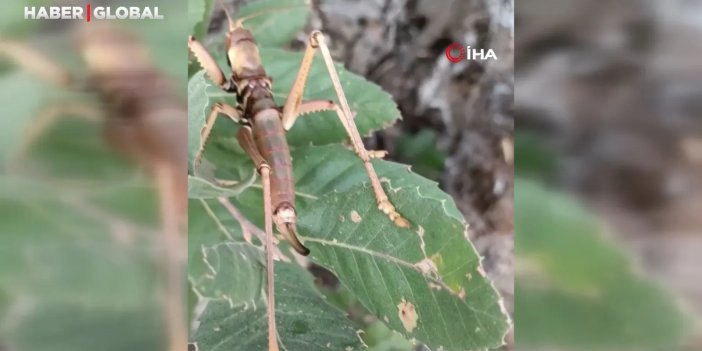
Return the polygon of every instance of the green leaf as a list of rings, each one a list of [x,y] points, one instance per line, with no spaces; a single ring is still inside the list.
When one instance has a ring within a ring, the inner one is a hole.
[[[75,302],[66,303],[43,303],[31,307],[30,311],[11,323],[13,327],[7,340],[13,344],[17,350],[46,351],[62,351],[91,350],[112,351],[135,350],[165,350],[163,323],[160,317],[160,312],[151,306],[144,306],[128,309],[115,309],[114,306],[106,305],[98,307]]]
[[[672,297],[660,287],[637,274],[630,261],[603,232],[602,225],[586,210],[569,197],[544,187],[537,182],[519,180],[515,183],[516,195],[516,256],[518,264],[515,301],[516,338],[520,345],[536,349],[605,350],[620,349],[671,350],[680,348],[689,329],[688,321],[678,308]]]
[[[368,81],[364,78],[347,70],[340,64],[335,64],[337,71],[351,110],[355,115],[355,122],[361,135],[369,135],[373,132],[390,126],[401,116],[391,96],[376,84]],[[300,117],[288,134],[289,143],[296,146],[312,144],[318,145],[341,142],[348,139],[342,124],[335,112],[323,112]],[[273,84],[273,92],[277,102],[282,105],[287,97],[298,71],[302,56],[301,52],[288,52],[277,49],[269,49],[263,48],[261,52],[262,59],[267,72],[274,77]],[[317,54],[309,74],[303,100],[331,100],[339,102],[320,54]]]
[[[147,350],[161,342],[161,336],[153,331],[160,322],[153,319],[160,318],[155,297],[157,276],[155,249],[157,241],[153,231],[112,210],[109,203],[98,204],[90,198],[96,193],[82,193],[80,182],[72,187],[65,184],[49,193],[42,191],[50,185],[31,178],[33,185],[41,194],[0,191],[7,196],[0,200],[0,290],[13,297],[11,309],[32,307],[20,315],[14,315],[13,320],[0,320],[0,324],[9,323],[13,330],[0,330],[0,339],[11,341],[18,349],[45,350],[114,350],[129,346]],[[141,202],[141,210],[146,213],[156,212],[146,210],[153,203]],[[105,338],[105,335],[121,335],[121,338]],[[110,185],[104,182],[101,191],[106,191]],[[0,188],[5,187],[4,176]],[[140,189],[152,196],[153,192]],[[135,329],[142,332],[132,334]]]
[[[413,346],[412,343],[404,338],[399,334],[391,330],[380,321],[376,321],[368,326],[362,336],[365,342],[369,346],[368,351],[409,351],[416,350],[416,346]]]
[[[238,19],[246,18],[243,25],[252,32],[259,46],[264,47],[282,47],[288,44],[297,32],[303,29],[309,13],[309,4],[304,0],[257,0],[241,7],[234,17]]]
[[[275,262],[276,300],[276,317],[281,350],[296,351],[319,350],[361,350],[362,346],[354,328],[341,311],[326,302],[316,289],[308,273],[300,267],[289,263]],[[200,324],[193,338],[200,350],[216,351],[221,350],[238,351],[267,350],[267,321],[264,301],[260,300],[256,308],[249,305],[230,306],[227,302],[209,302],[205,311],[200,319]]]
[[[364,167],[354,153],[339,145],[298,147],[293,152],[297,197],[298,226],[304,242],[312,250],[311,259],[331,269],[371,312],[395,330],[435,348],[443,346],[445,350],[460,350],[500,346],[509,323],[502,309],[500,298],[483,272],[476,252],[465,237],[465,223],[450,197],[439,190],[435,183],[409,172],[406,166],[378,160],[374,164],[389,196],[400,212],[414,224],[411,230],[397,228],[377,209]],[[232,200],[243,213],[256,224],[262,225],[261,189],[254,185]],[[402,309],[408,315],[403,324]],[[412,315],[417,315],[416,326]]]
[[[189,168],[192,169],[192,161],[199,147],[201,140],[201,131],[205,123],[207,112],[205,111],[208,105],[208,99],[205,91],[209,84],[205,79],[205,72],[203,69],[190,78],[188,85],[188,150]]]
[[[207,19],[209,12],[211,12],[212,0],[188,0],[188,20],[189,30],[192,30],[192,34],[200,41],[206,33],[208,20]]]
[[[197,178],[192,176],[188,176],[188,190],[189,198],[194,199],[204,199],[220,197],[231,197],[237,195],[247,187],[251,185],[255,179],[256,174],[252,171],[252,177],[247,181],[240,183],[233,187],[224,187],[208,182],[201,178]]]
[[[331,269],[358,297],[364,306],[393,329],[432,347],[457,350],[500,346],[508,325],[499,297],[490,282],[485,278],[477,254],[464,235],[465,225],[448,195],[442,194],[435,184],[411,173],[403,166],[382,161],[376,163],[377,171],[389,181],[385,188],[397,209],[413,223],[411,231],[396,228],[385,215],[378,210],[372,191],[358,180],[354,189],[344,191],[341,183],[336,192],[329,190],[309,206],[300,208],[299,226],[305,243],[312,251],[313,260]],[[320,153],[333,161],[346,179],[362,178],[366,173],[354,154],[340,147],[328,147],[306,152],[316,158]],[[318,168],[312,168],[315,174],[324,170],[339,173],[325,163]]]
[[[444,165],[446,158],[446,152],[438,149],[438,132],[432,129],[424,129],[413,135],[405,134],[400,135],[395,146],[395,156],[400,162],[412,165],[414,171],[421,175],[431,179],[440,179],[443,173]]]
[[[42,83],[28,73],[19,71],[14,71],[7,74],[0,76],[0,88],[3,92],[0,96],[0,103],[2,114],[9,117],[0,119],[0,169],[4,168],[10,156],[18,151],[20,138],[22,137],[23,133],[30,124],[34,116],[39,113],[40,108],[39,104],[46,98],[46,89],[42,88]]]
[[[264,268],[261,249],[243,242],[233,243],[225,242],[208,247],[202,247],[202,259],[208,268],[208,272],[199,277],[191,277],[191,283],[199,296],[214,299],[224,300],[231,306],[243,304],[252,304],[254,309],[262,296],[264,284],[262,272]]]
[[[205,200],[190,200],[188,211],[188,276],[191,283],[195,285],[198,281],[203,280],[205,276],[212,273],[211,268],[205,260],[204,254],[204,250],[220,243],[242,241],[242,237],[240,227],[224,210],[221,205],[214,203],[216,202],[209,203]]]

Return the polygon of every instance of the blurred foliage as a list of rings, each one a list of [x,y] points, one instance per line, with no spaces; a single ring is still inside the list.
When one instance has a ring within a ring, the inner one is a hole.
[[[0,338],[2,344],[15,351],[66,350],[164,350],[163,316],[158,298],[160,276],[157,266],[158,240],[158,210],[154,192],[148,180],[126,160],[105,143],[100,125],[80,120],[70,115],[58,121],[8,168],[9,156],[15,156],[28,128],[37,121],[37,116],[51,106],[76,103],[99,107],[101,103],[93,94],[63,90],[23,71],[0,55],[0,113],[4,116],[0,123],[0,277]],[[65,23],[24,20],[21,16],[26,4],[47,4],[42,1],[6,1],[0,19],[0,38],[19,41],[64,65],[79,77],[86,75]],[[183,48],[187,29],[182,26],[186,8],[165,0],[149,3],[159,7],[166,19],[158,21],[130,21],[130,28],[149,48],[158,66],[172,77],[185,98],[185,66],[188,59]]]
[[[516,265],[515,322],[517,326],[515,338],[521,347],[532,349],[603,350],[624,349],[649,350],[669,350],[680,349],[689,326],[686,319],[670,295],[660,287],[642,277],[630,261],[605,234],[601,223],[572,199],[533,181],[517,180],[515,201],[516,211]]]
[[[538,134],[525,130],[519,130],[515,132],[515,141],[514,145],[515,155],[515,172],[521,176],[545,180],[550,179],[554,176],[557,170],[557,156],[550,146],[544,142]]]
[[[449,196],[438,189],[437,184],[412,173],[406,166],[375,159],[374,165],[393,203],[412,223],[411,230],[398,228],[378,209],[363,164],[354,153],[340,144],[348,139],[336,114],[326,112],[302,116],[288,134],[292,152],[301,238],[311,250],[310,260],[331,270],[376,319],[388,325],[395,335],[381,350],[396,344],[403,348],[402,335],[444,350],[475,349],[500,346],[508,324],[495,289],[482,273],[479,257],[464,235],[465,222]],[[189,278],[197,294],[207,306],[198,320],[199,326],[193,337],[200,346],[227,343],[239,347],[231,336],[232,332],[250,340],[249,348],[263,347],[265,324],[243,325],[237,317],[241,314],[258,316],[262,310],[263,252],[259,234],[249,239],[255,229],[236,221],[215,197],[227,197],[258,229],[263,227],[262,192],[259,182],[249,183],[254,167],[234,139],[238,126],[223,118],[216,123],[207,145],[202,168],[198,168],[191,179],[189,238],[190,250]],[[275,99],[282,105],[298,70],[303,53],[282,51],[279,47],[289,41],[304,25],[308,9],[303,0],[275,0],[250,3],[242,8],[234,17],[253,15],[244,23],[256,36],[264,66],[273,79]],[[352,321],[320,299],[313,307],[296,303],[302,310],[293,314],[285,301],[297,295],[313,295],[305,279],[287,280],[278,275],[286,290],[277,290],[278,323],[283,329],[280,342],[290,351],[328,348],[348,339],[352,349],[361,349]],[[336,65],[359,130],[363,135],[384,128],[401,116],[391,96],[376,85]],[[189,146],[191,160],[200,142],[200,130],[211,105],[217,101],[235,102],[232,95],[223,93],[209,82],[202,72],[191,72],[189,87]],[[322,60],[318,57],[313,64],[304,99],[337,99]],[[227,68],[222,52],[221,35],[211,43],[202,38],[221,67]],[[234,197],[231,191],[211,183],[214,177],[239,182]],[[310,277],[301,266],[278,263],[292,275]],[[279,248],[287,259],[294,260],[287,243],[280,240]],[[320,318],[327,326],[328,334],[315,333]],[[387,332],[374,326],[372,338]],[[307,325],[292,332],[290,326]],[[189,11],[200,18],[200,9]]]
[[[432,129],[424,129],[415,134],[402,134],[398,139],[396,143],[395,157],[401,162],[412,165],[414,171],[423,176],[435,180],[440,180],[444,169],[444,165],[447,155],[437,147],[438,139],[438,132]]]

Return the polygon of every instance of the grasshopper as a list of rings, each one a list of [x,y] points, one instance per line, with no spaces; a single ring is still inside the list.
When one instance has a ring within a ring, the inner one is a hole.
[[[268,329],[269,351],[278,350],[274,308],[273,269],[273,238],[272,229],[274,221],[278,231],[285,235],[295,250],[302,255],[307,255],[311,252],[299,241],[296,226],[294,180],[290,152],[285,135],[299,117],[311,113],[329,110],[335,111],[346,131],[357,155],[361,159],[369,177],[379,209],[398,227],[409,227],[409,222],[401,216],[389,200],[371,163],[371,158],[380,154],[370,152],[365,149],[343,90],[324,36],[321,31],[313,31],[309,36],[299,71],[283,106],[279,106],[273,99],[271,78],[267,74],[262,64],[257,43],[252,33],[242,25],[245,18],[234,22],[225,8],[228,25],[225,43],[225,52],[231,75],[227,78],[210,53],[192,35],[188,39],[188,47],[212,81],[224,91],[235,95],[237,103],[236,107],[226,103],[218,103],[213,106],[202,129],[199,148],[194,157],[194,167],[200,164],[205,145],[217,118],[222,115],[240,125],[237,135],[237,141],[253,162],[261,178],[263,190],[267,261]],[[307,79],[315,53],[320,50],[339,103],[328,100],[302,101]]]
[[[129,32],[107,25],[95,24],[79,34],[78,46],[87,74],[87,80],[82,82],[46,56],[16,41],[0,40],[0,54],[8,58],[22,68],[65,89],[82,91],[87,93],[96,92],[104,108],[98,109],[78,103],[65,103],[45,109],[32,123],[22,139],[22,144],[15,154],[13,164],[52,126],[62,118],[72,117],[94,122],[104,122],[105,137],[112,146],[136,161],[138,165],[149,173],[157,188],[161,215],[162,247],[161,262],[166,284],[165,319],[168,331],[168,349],[172,351],[181,350],[187,342],[183,292],[181,275],[184,262],[184,220],[187,216],[187,154],[184,142],[187,137],[187,110],[184,102],[171,87],[170,79],[157,69],[144,45]]]

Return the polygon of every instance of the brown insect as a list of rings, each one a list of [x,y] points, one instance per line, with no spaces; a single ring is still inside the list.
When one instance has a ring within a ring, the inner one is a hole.
[[[187,110],[183,99],[177,95],[172,87],[170,79],[160,72],[154,64],[147,50],[135,36],[119,28],[97,23],[78,35],[78,46],[88,78],[83,82],[70,75],[67,71],[44,55],[19,42],[0,40],[0,53],[28,71],[63,88],[97,94],[103,107],[97,108],[79,103],[64,103],[46,108],[33,122],[22,140],[22,144],[14,159],[14,163],[22,159],[25,152],[61,118],[71,117],[96,122],[103,122],[106,139],[117,149],[136,161],[139,166],[150,174],[156,185],[159,197],[162,227],[162,268],[166,278],[166,298],[165,319],[168,324],[169,338],[169,351],[181,350],[187,343],[182,277],[185,260],[184,232],[187,215],[187,152],[186,148],[187,132]]]
[[[296,226],[295,196],[291,157],[285,135],[299,116],[315,112],[329,110],[335,111],[349,136],[354,149],[366,168],[379,208],[399,227],[409,227],[409,222],[398,213],[388,198],[370,161],[371,156],[377,155],[366,150],[356,126],[323,34],[318,31],[311,32],[298,74],[283,106],[276,105],[271,89],[272,83],[262,64],[256,41],[251,32],[243,27],[243,18],[235,23],[226,12],[229,25],[225,43],[226,57],[232,73],[228,79],[213,58],[202,45],[191,36],[188,40],[188,46],[212,81],[224,90],[237,96],[237,107],[222,102],[214,105],[201,132],[201,142],[194,161],[196,167],[200,162],[205,144],[218,116],[224,115],[241,126],[237,135],[238,142],[253,161],[257,170],[261,176],[263,189],[267,257],[269,350],[278,350],[274,313],[272,256],[273,242],[272,227],[274,221],[279,232],[286,236],[295,250],[302,255],[309,255],[309,250],[299,241]],[[329,100],[302,101],[303,95],[309,72],[316,50],[320,50],[335,90],[340,106]]]

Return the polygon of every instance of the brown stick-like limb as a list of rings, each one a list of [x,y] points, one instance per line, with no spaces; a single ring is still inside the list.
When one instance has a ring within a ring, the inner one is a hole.
[[[211,80],[227,91],[229,84],[225,78],[224,74],[219,66],[214,59],[204,47],[193,36],[189,36],[188,41],[188,48],[194,55],[200,64],[200,66],[204,68]]]
[[[241,115],[234,107],[225,103],[217,103],[212,106],[211,111],[207,119],[200,132],[201,135],[199,148],[194,157],[194,165],[199,165],[201,162],[202,155],[204,151],[205,144],[217,119],[220,115],[224,115],[228,117],[237,124],[241,119]]]
[[[326,111],[335,111],[340,119],[343,117],[343,112],[339,106],[332,101],[328,100],[310,100],[308,101],[302,101],[299,105],[297,112],[297,117],[298,117],[317,112]],[[388,152],[384,150],[365,150],[370,158],[383,158],[387,156]]]
[[[267,166],[267,162],[258,149],[254,139],[251,127],[247,126],[242,126],[239,130],[237,134],[237,140],[240,145],[253,161],[256,169],[260,172],[261,167],[265,165]]]
[[[320,50],[341,108],[330,102],[335,106],[330,105],[328,109],[333,109],[337,114],[349,137],[357,155],[362,159],[371,183],[379,209],[385,213],[398,227],[409,228],[409,221],[400,215],[388,198],[372,165],[370,158],[359,133],[339,79],[334,63],[322,33],[318,31],[313,31],[310,36],[297,77],[283,107],[282,117],[285,130],[291,128],[297,118],[301,115],[300,111],[305,85],[316,50]]]
[[[165,315],[168,333],[168,351],[180,351],[187,342],[187,330],[186,332],[183,287],[181,283],[182,279],[184,258],[182,254],[183,248],[178,216],[180,210],[175,204],[177,203],[176,194],[173,190],[176,183],[175,177],[181,176],[179,170],[174,169],[170,163],[160,163],[154,167],[154,175],[158,191],[161,214],[162,228],[161,246],[163,250],[161,254],[161,262],[166,281],[165,297],[166,301]]]
[[[269,351],[279,351],[277,340],[277,329],[275,317],[274,278],[274,264],[273,260],[274,252],[273,221],[273,209],[271,193],[270,167],[258,149],[252,134],[250,128],[246,126],[242,126],[237,135],[237,139],[241,146],[253,161],[258,171],[261,175],[263,191],[264,209],[264,229],[266,236],[265,240],[266,262],[267,290],[268,335],[269,344],[268,347]]]
[[[267,239],[266,233],[246,218],[243,213],[239,210],[230,202],[228,198],[220,197],[218,200],[232,216],[239,222],[246,241],[251,243],[251,234],[255,235],[259,239],[261,243],[265,243]],[[273,243],[277,245],[273,246],[274,252],[274,258],[287,262],[289,262],[289,258],[285,257],[277,246],[278,239],[277,241],[274,237]]]
[[[274,270],[273,255],[273,219],[271,195],[270,191],[271,187],[270,182],[270,167],[266,164],[260,168],[263,186],[264,208],[266,240],[266,261],[267,283],[267,302],[268,324],[268,347],[269,351],[279,351],[277,339],[277,330],[275,314]]]

